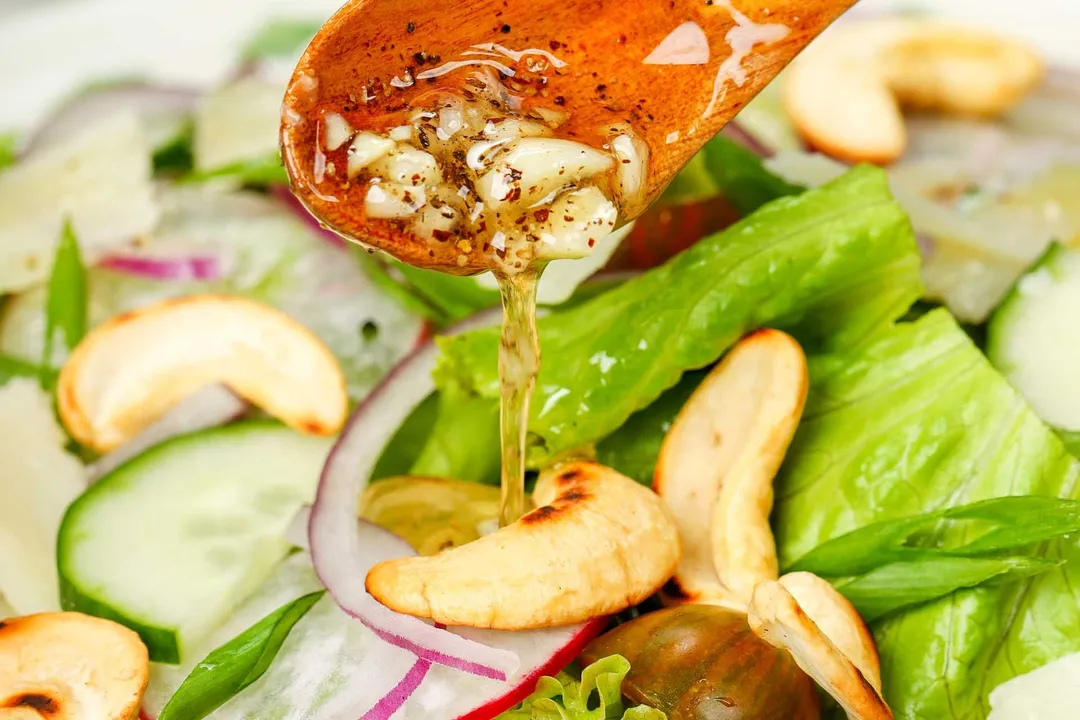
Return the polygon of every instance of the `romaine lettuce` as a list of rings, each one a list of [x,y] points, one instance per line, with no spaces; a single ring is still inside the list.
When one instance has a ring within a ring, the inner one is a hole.
[[[678,381],[684,372],[710,365],[746,331],[767,325],[792,331],[808,347],[845,346],[862,340],[902,315],[920,294],[917,249],[906,217],[890,195],[884,173],[877,168],[862,167],[819,189],[773,202],[731,228],[703,240],[666,263],[590,301],[540,320],[543,363],[532,402],[529,460],[532,467],[607,436]],[[441,340],[442,353],[435,377],[440,388],[457,387],[495,401],[498,396],[497,327]]]
[[[1076,496],[1080,464],[993,368],[945,310],[935,310],[914,323],[901,324],[859,349],[838,351],[810,358],[811,390],[802,422],[778,480],[774,526],[782,564],[787,565],[824,541],[870,523],[999,496],[1022,494]],[[1027,581],[958,592],[946,598],[895,614],[874,625],[883,665],[884,694],[899,718],[983,719],[988,711],[987,694],[998,683],[1080,648],[1080,607],[1071,588],[1080,583],[1080,551],[1074,541],[1047,543],[1037,554],[1052,560],[1068,560],[1062,567]],[[949,541],[965,540],[978,529],[964,526],[947,529]]]

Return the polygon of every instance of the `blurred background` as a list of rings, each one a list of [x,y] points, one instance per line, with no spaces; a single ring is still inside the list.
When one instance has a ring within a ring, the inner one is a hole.
[[[56,101],[75,86],[104,77],[133,75],[177,84],[203,86],[220,81],[234,68],[237,51],[267,20],[295,18],[323,21],[341,4],[341,0],[184,0],[180,2],[147,2],[143,0],[0,0],[0,130],[31,126]],[[1050,58],[1080,66],[1080,44],[1075,41],[1075,30],[1080,27],[1080,3],[1075,0],[1028,0],[1022,3],[993,0],[861,0],[857,13],[894,9],[934,12],[1036,41]]]

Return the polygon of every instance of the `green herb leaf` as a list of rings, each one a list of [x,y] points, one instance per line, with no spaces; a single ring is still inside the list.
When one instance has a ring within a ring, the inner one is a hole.
[[[580,683],[564,672],[557,678],[543,676],[537,684],[536,691],[528,697],[516,708],[499,715],[495,720],[619,720],[667,720],[663,712],[647,706],[625,709],[621,688],[624,679],[630,668],[630,663],[621,655],[613,655],[591,664],[582,671]]]
[[[604,438],[678,382],[686,371],[710,366],[747,331],[766,326],[791,331],[804,346],[846,345],[863,340],[902,315],[921,292],[918,254],[907,217],[891,197],[883,171],[864,166],[819,189],[774,202],[729,229],[701,241],[663,265],[634,278],[592,300],[540,319],[539,330],[543,361],[531,405],[529,463],[533,467]],[[442,351],[436,373],[437,386],[444,390],[455,386],[494,402],[498,397],[498,327],[438,340]]]
[[[292,629],[326,592],[318,591],[304,596],[283,606],[229,642],[210,653],[192,672],[178,689],[160,714],[158,720],[201,720],[261,677],[269,667]]]
[[[413,267],[393,260],[392,265],[398,270],[414,293],[439,310],[449,324],[462,320],[481,310],[498,306],[500,302],[498,292],[478,285],[474,277],[455,276],[432,270]]]
[[[790,570],[807,571],[825,577],[850,576],[869,572],[881,566],[902,561],[928,560],[943,556],[959,556],[970,557],[1016,549],[1080,532],[1080,502],[1043,496],[1011,496],[987,500],[919,515],[874,523],[827,541],[794,563]],[[936,543],[934,538],[946,532],[951,541]],[[955,540],[980,531],[976,539],[959,542]],[[968,533],[958,532],[961,522],[972,525]]]
[[[414,409],[397,430],[382,452],[370,476],[371,481],[409,474],[426,442],[432,436],[440,404],[439,393],[432,393]]]
[[[388,295],[396,300],[404,307],[429,320],[437,326],[442,327],[449,324],[447,317],[441,310],[433,306],[412,292],[406,284],[391,275],[389,262],[359,246],[355,245],[355,255],[366,275]]]
[[[744,146],[720,134],[711,139],[700,152],[704,159],[704,167],[725,199],[745,215],[753,212],[765,204],[781,197],[801,194],[805,188],[788,182],[766,169],[760,157]]]
[[[297,55],[307,46],[323,23],[316,21],[293,19],[277,19],[267,23],[250,39],[241,52],[241,61],[246,62],[269,58],[286,57]]]
[[[278,152],[258,159],[240,161],[218,168],[192,172],[182,177],[178,182],[182,184],[197,184],[213,180],[230,179],[250,187],[264,187],[272,185],[288,185],[288,177]]]
[[[4,133],[0,133],[0,171],[15,164],[17,157],[17,149],[19,140],[19,136],[13,132],[8,132]]]
[[[872,622],[899,609],[944,597],[964,588],[970,588],[993,582],[1014,581],[1034,576],[1061,566],[1061,561],[1029,557],[979,558],[942,556],[925,558],[918,561],[887,564],[855,578],[833,582],[834,586],[854,605],[866,622]]]
[[[153,156],[153,170],[155,175],[182,175],[192,172],[194,165],[193,143],[194,139],[194,124],[189,122],[184,124],[180,131],[166,143],[155,149]]]
[[[48,296],[46,306],[45,336],[42,363],[42,368],[52,368],[53,350],[57,332],[62,336],[66,349],[72,350],[86,333],[88,321],[88,291],[85,267],[82,260],[75,233],[69,219],[63,226],[48,284]],[[42,377],[43,384],[47,382],[47,378]]]

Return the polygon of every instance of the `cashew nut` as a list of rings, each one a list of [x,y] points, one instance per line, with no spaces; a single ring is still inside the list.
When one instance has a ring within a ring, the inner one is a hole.
[[[827,582],[809,573],[792,573],[779,578],[775,542],[768,523],[773,501],[772,483],[798,426],[808,389],[808,372],[804,354],[792,337],[775,330],[761,330],[741,340],[700,385],[680,413],[663,442],[653,486],[675,514],[684,554],[665,600],[675,603],[716,604],[746,612],[751,630],[776,647],[788,650],[802,669],[838,700],[853,720],[879,720],[893,717],[880,695],[880,664],[874,640],[855,608]]]
[[[220,295],[197,295],[166,301],[117,316],[89,333],[74,351],[59,377],[57,393],[60,418],[77,441],[100,452],[110,451],[138,435],[173,406],[207,385],[220,383],[300,432],[330,435],[340,430],[347,412],[347,396],[342,372],[334,356],[314,335],[279,310],[239,297]]]
[[[761,330],[741,340],[706,378],[683,408],[662,444],[654,479],[654,488],[673,511],[685,549],[673,582],[684,601],[713,603],[745,608],[756,582],[778,577],[775,545],[768,519],[773,500],[772,482],[797,427],[807,392],[807,366],[801,347],[789,336],[777,330]]]
[[[72,612],[40,614],[0,621],[0,718],[72,718],[102,720],[132,720],[138,716],[139,708],[148,680],[149,667],[148,652],[136,633],[111,621]]]
[[[876,688],[844,651],[840,649],[804,609],[782,581],[762,581],[755,589],[748,611],[748,622],[753,632],[777,648],[788,650],[802,670],[808,674],[842,706],[850,720],[891,720],[893,715]],[[843,615],[843,609],[833,608],[825,612],[823,622],[832,623]],[[815,601],[825,607],[821,596],[817,595]],[[851,636],[846,629],[840,635],[846,639]]]
[[[907,138],[901,107],[961,115],[996,116],[1011,108],[1042,80],[1045,66],[1036,52],[1022,43],[979,30],[951,25],[934,19],[889,19],[838,25],[809,46],[790,66],[783,85],[783,103],[798,132],[813,146],[845,161],[887,164],[899,158],[906,148]]]
[[[428,557],[412,557],[382,562],[369,571],[366,582],[368,593],[393,610],[447,624],[506,630],[522,630],[571,624],[624,610],[651,596],[671,576],[678,562],[680,549],[677,527],[660,499],[653,492],[609,468],[586,460],[561,465],[542,474],[534,493],[536,508],[513,524],[463,546]]]

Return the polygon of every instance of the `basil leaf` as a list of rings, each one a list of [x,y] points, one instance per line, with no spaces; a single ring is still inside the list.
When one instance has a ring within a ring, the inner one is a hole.
[[[67,219],[63,227],[55,255],[47,290],[45,333],[42,362],[42,368],[52,368],[53,349],[57,333],[61,334],[67,350],[73,349],[86,333],[88,322],[88,293],[86,271],[71,222]],[[42,382],[47,387],[47,378],[43,377]]]
[[[323,23],[315,21],[288,19],[278,19],[267,23],[247,42],[241,53],[241,62],[248,62],[277,57],[288,57],[299,54],[311,40]]]
[[[790,570],[807,571],[825,577],[849,576],[869,572],[878,567],[894,562],[939,556],[973,556],[1011,550],[1062,537],[1080,530],[1080,502],[1043,496],[1010,496],[982,501],[929,513],[874,523],[827,541],[794,563]],[[976,532],[982,526],[991,525],[973,540],[957,544],[945,543],[926,545],[936,535],[949,531],[949,537],[965,536],[956,525],[964,521],[974,524]]]
[[[166,705],[157,720],[201,720],[261,677],[270,666],[293,627],[315,604],[326,592],[316,591],[286,604],[229,642],[213,651],[193,670]]]
[[[984,558],[950,557],[927,557],[918,561],[887,564],[855,578],[833,582],[834,586],[854,605],[865,621],[869,623],[902,608],[923,603],[943,597],[961,589],[975,587],[991,582],[1013,581],[1033,576],[1060,567],[1061,561],[1028,557]]]

